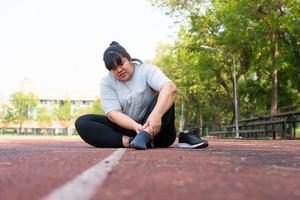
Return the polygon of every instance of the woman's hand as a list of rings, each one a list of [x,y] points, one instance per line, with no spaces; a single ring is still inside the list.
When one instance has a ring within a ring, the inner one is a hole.
[[[146,122],[143,126],[143,129],[145,129],[149,130],[149,135],[150,133],[151,138],[154,138],[155,135],[160,132],[162,122],[161,121],[161,117],[162,116],[151,113],[148,118]]]
[[[134,130],[137,134],[138,133],[143,130],[143,126],[141,124],[135,123],[134,126]]]

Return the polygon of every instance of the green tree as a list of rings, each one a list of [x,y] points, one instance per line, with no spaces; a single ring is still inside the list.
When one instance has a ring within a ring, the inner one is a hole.
[[[228,110],[226,108],[226,93],[224,89],[219,87],[217,79],[208,62],[208,59],[199,57],[206,54],[201,55],[192,51],[189,44],[190,44],[192,38],[188,36],[183,29],[180,33],[179,38],[174,46],[170,45],[161,45],[157,53],[154,63],[161,67],[164,71],[174,82],[178,88],[178,96],[176,105],[177,127],[180,123],[178,120],[186,122],[185,128],[194,125],[207,126],[208,121],[213,121],[215,125],[221,124],[223,119],[228,117]],[[199,61],[204,62],[199,65]]]
[[[98,114],[102,115],[104,114],[104,110],[102,109],[101,102],[99,98],[97,98],[90,106],[84,107],[80,107],[75,109],[73,117],[72,117],[74,121],[80,116],[86,114]]]
[[[2,127],[1,128],[1,133],[5,132],[5,130],[7,127],[7,126],[9,123],[14,121],[14,116],[12,107],[7,104],[5,104],[1,106],[0,113],[0,122]]]
[[[10,98],[10,102],[12,106],[13,121],[16,123],[20,124],[19,125],[18,133],[21,133],[22,131],[22,126],[24,122],[25,121],[33,118],[33,112],[35,108],[37,105],[37,97],[32,93],[24,94],[26,93],[20,92],[16,92],[12,94]]]
[[[102,114],[102,115],[104,114],[104,110],[103,110],[101,102],[99,98],[97,98],[93,103],[91,108],[91,112],[89,113],[96,114]]]
[[[40,128],[41,126],[45,135],[46,133],[48,136],[48,131],[47,127],[53,122],[54,118],[54,114],[52,112],[48,112],[50,111],[45,107],[41,107],[41,106],[37,108],[37,120],[39,124]]]
[[[71,105],[71,103],[70,99],[65,99],[67,100],[61,101],[63,100],[59,101],[58,108],[56,108],[54,112],[61,125],[67,130],[70,127],[72,123]]]
[[[296,0],[274,0],[270,1],[266,0],[258,1],[247,0],[241,1],[229,0],[225,1],[219,0],[208,1],[202,0],[185,1],[177,0],[152,0],[153,5],[161,8],[169,15],[179,21],[182,27],[175,44],[165,50],[165,58],[157,57],[161,65],[174,65],[173,74],[177,74],[185,68],[189,68],[181,76],[177,76],[179,88],[185,85],[185,78],[199,77],[194,79],[194,85],[200,85],[199,95],[204,103],[199,104],[193,101],[188,102],[194,105],[202,105],[202,109],[214,123],[225,122],[230,118],[232,123],[234,118],[232,58],[230,54],[234,55],[236,59],[237,77],[239,92],[238,101],[239,113],[243,116],[248,117],[254,113],[260,113],[268,109],[273,113],[277,113],[277,107],[295,104],[299,102],[300,68],[299,52],[300,20],[300,2]],[[201,48],[201,45],[222,49],[223,53],[219,52],[209,52]],[[180,94],[190,96],[191,94],[181,92]],[[172,61],[168,60],[169,55]],[[231,115],[227,112],[231,110]]]

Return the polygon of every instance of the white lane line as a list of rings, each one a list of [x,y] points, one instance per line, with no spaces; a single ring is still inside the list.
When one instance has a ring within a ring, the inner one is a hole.
[[[289,167],[281,166],[273,165],[270,167],[268,168],[279,169],[293,171],[300,171],[300,169],[299,168]]]
[[[119,161],[126,150],[125,148],[120,148],[99,163],[83,172],[73,179],[68,182],[64,185],[56,189],[52,192],[43,198],[41,200],[64,200],[68,199],[77,200],[87,200],[91,199],[97,190],[104,181],[108,174],[112,169]]]

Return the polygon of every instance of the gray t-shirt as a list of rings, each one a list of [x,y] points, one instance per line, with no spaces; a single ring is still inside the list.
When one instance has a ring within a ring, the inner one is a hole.
[[[159,91],[162,85],[167,82],[171,81],[159,68],[154,65],[148,64],[139,64],[133,63],[134,67],[134,73],[131,79],[125,82],[116,79],[111,72],[102,79],[100,85],[100,95],[102,106],[104,110],[106,115],[111,111],[116,110],[122,110],[122,112],[129,116],[136,121],[140,121],[147,107],[153,98]]]

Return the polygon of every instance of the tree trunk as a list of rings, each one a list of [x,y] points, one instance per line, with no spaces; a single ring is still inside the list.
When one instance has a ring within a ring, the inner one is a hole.
[[[21,122],[19,127],[19,131],[18,134],[22,134],[22,122]]]
[[[277,34],[275,33],[274,32],[272,36],[274,44],[272,48],[272,70],[273,68],[272,75],[272,92],[271,109],[271,114],[275,114],[277,113],[278,95],[278,80],[277,71],[278,73],[277,67],[277,63],[276,63],[278,55],[279,55],[278,49],[278,45],[276,41],[277,37]]]
[[[271,114],[276,114],[277,112],[277,104],[278,88],[278,84],[277,69],[275,69],[272,74],[272,95],[271,110]]]
[[[181,100],[181,112],[180,123],[179,130],[182,131],[183,131],[184,127],[184,102],[185,101]]]

